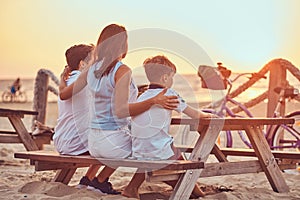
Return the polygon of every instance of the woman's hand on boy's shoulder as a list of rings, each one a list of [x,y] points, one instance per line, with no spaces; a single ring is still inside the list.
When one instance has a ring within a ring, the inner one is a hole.
[[[178,107],[179,102],[178,97],[174,95],[172,96],[165,96],[166,91],[167,93],[167,88],[166,88],[162,90],[159,94],[154,97],[155,99],[154,98],[154,103],[157,104],[161,105],[163,108],[167,109],[172,110]]]

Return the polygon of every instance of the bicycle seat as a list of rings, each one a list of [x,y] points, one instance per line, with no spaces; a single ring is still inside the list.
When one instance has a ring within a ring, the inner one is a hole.
[[[218,69],[218,68],[205,65],[200,65],[198,69],[198,75],[201,79],[201,84],[202,88],[206,88],[214,90],[223,90],[227,88],[227,82]]]

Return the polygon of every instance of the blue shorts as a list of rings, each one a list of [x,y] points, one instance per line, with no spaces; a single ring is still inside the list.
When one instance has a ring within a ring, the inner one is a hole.
[[[11,93],[14,94],[16,93],[16,91],[15,87],[11,87]]]

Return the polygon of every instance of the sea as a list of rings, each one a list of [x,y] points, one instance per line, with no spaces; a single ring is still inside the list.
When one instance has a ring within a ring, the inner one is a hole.
[[[185,101],[189,103],[193,103],[210,102],[215,100],[221,96],[226,93],[226,90],[220,91],[216,91],[207,89],[202,87],[201,83],[201,79],[195,74],[176,74],[174,77],[173,87],[177,92]],[[246,102],[264,92],[268,89],[268,78],[266,79],[261,79],[258,81],[250,88],[245,91],[237,97],[235,99],[240,102]],[[27,101],[32,103],[33,99],[35,81],[35,78],[24,78],[23,80],[21,76],[21,90],[25,92],[27,96]],[[9,90],[10,85],[14,82],[15,79],[0,79],[0,94],[2,94],[5,90]],[[146,76],[138,74],[138,75],[133,74],[133,78],[136,84],[139,85],[147,84],[148,82]],[[300,90],[300,82],[294,77],[288,74],[288,79],[289,83]],[[248,76],[244,76],[239,79],[233,83],[232,91],[242,84],[248,80]],[[57,102],[57,96],[49,91],[48,96],[48,102]],[[48,84],[55,88],[59,88],[56,84],[50,80]],[[239,74],[237,73],[233,73],[230,78],[233,79]]]

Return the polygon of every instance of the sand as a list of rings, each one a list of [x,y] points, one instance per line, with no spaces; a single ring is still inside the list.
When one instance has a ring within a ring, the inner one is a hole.
[[[51,178],[55,175],[55,171],[35,172],[33,166],[30,166],[28,160],[16,159],[12,157],[14,153],[20,151],[26,151],[22,144],[0,144],[0,199],[23,200],[27,199],[34,200],[47,200],[64,199],[81,200],[98,199],[109,200],[130,199],[119,195],[102,195],[96,192],[85,189],[77,189],[76,186],[81,177],[85,174],[86,169],[79,169],[71,181],[69,185],[51,182]],[[198,184],[210,194],[200,199],[228,199],[232,200],[239,199],[276,199],[280,200],[289,199],[300,199],[300,171],[295,170],[284,171],[283,175],[291,191],[287,193],[277,193],[273,191],[264,173],[255,173],[249,174],[224,176],[205,178],[198,178]],[[170,187],[163,183],[147,183],[142,184],[140,191],[141,200],[168,199],[172,191]],[[115,172],[110,179],[115,189],[122,190],[129,181],[134,171],[133,169],[122,168]],[[49,103],[47,113],[47,124],[51,126],[56,124],[57,111],[55,103]],[[21,104],[4,104],[0,103],[0,108],[32,109],[31,103]],[[6,119],[1,119],[0,124],[0,129],[11,129],[10,125]],[[31,125],[31,118],[25,117],[24,122],[29,129]],[[45,145],[45,149],[54,150],[52,143],[51,145]],[[219,191],[220,187],[227,188],[229,191]],[[257,108],[257,112],[261,114],[262,112],[261,108]],[[214,158],[210,158],[212,161]]]

